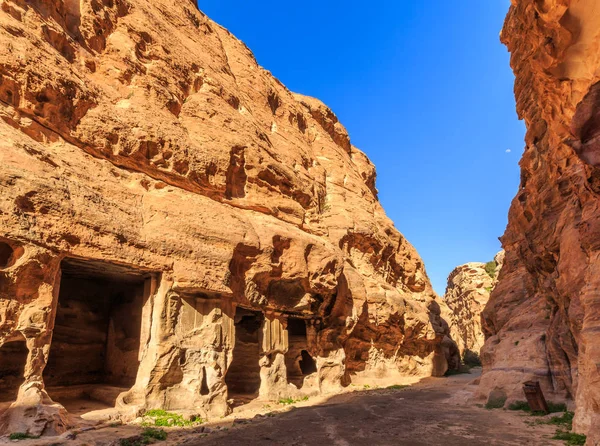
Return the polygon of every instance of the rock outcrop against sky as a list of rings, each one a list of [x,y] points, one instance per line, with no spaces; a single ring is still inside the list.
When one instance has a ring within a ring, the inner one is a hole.
[[[450,326],[451,337],[457,344],[462,360],[471,365],[478,363],[481,349],[485,341],[482,325],[482,313],[497,282],[497,279],[502,267],[504,252],[500,252],[493,261],[488,263],[472,262],[459,266],[452,271],[448,278],[448,283],[444,297],[444,301],[450,309],[450,314],[446,319]]]
[[[508,227],[501,241],[507,254],[499,282],[484,313],[488,338],[483,350],[484,372],[481,381],[481,391],[484,395],[497,387],[504,389],[510,399],[523,399],[521,385],[527,379],[540,380],[547,399],[574,398],[576,410],[574,429],[588,435],[588,444],[600,443],[600,277],[600,79],[600,8],[595,0],[549,1],[520,0],[512,4],[501,37],[511,53],[511,64],[516,76],[515,89],[518,113],[527,123],[526,147],[521,164],[521,184],[510,210]]]
[[[148,409],[193,410],[204,417],[225,415],[236,404],[259,396],[265,399],[333,392],[352,382],[382,378],[441,375],[448,369],[442,341],[448,344],[448,328],[419,256],[386,216],[377,198],[374,166],[352,142],[333,112],[318,100],[293,94],[258,64],[243,43],[199,12],[192,1],[156,0],[81,0],[0,0],[0,371],[1,431],[49,435],[61,433],[73,422],[60,400],[89,396],[117,409],[125,421]]]

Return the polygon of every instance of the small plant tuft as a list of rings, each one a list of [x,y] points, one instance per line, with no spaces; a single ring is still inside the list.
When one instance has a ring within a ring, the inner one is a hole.
[[[549,413],[567,412],[567,407],[565,403],[560,403],[548,402]]]
[[[12,440],[19,440],[32,439],[36,439],[40,438],[39,436],[29,435],[31,434],[20,432],[15,432],[17,433],[12,433],[9,435],[9,439]]]
[[[492,260],[492,261],[486,263],[485,266],[485,270],[489,276],[493,279],[495,278],[496,269],[497,267],[496,262]]]
[[[557,431],[555,435],[552,438],[552,439],[565,441],[568,446],[581,446],[585,445],[587,439],[585,435],[573,433],[571,432]]]
[[[167,433],[162,429],[151,428],[147,428],[142,432],[142,436],[146,438],[153,439],[161,441],[163,441],[167,439]]]
[[[124,439],[119,440],[119,446],[142,446],[152,444],[156,441],[163,441],[167,439],[167,433],[162,429],[150,428],[146,428],[141,434],[140,436]]]
[[[153,419],[152,422],[144,422],[142,426],[175,427],[173,426],[183,427],[201,424],[205,421],[200,418],[196,418],[193,420],[185,420],[182,415],[165,411],[161,409],[146,411],[145,416]]]
[[[515,411],[523,411],[528,412],[532,415],[537,416],[543,416],[547,414],[545,412],[537,411],[536,412],[532,411],[529,405],[526,401],[517,401],[509,405],[508,409]],[[549,413],[554,413],[563,412],[567,413],[567,408],[565,404],[561,403],[547,402]]]
[[[281,398],[278,402],[278,404],[285,405],[289,405],[297,403],[302,401],[306,401],[310,398],[308,396],[304,396],[304,397],[297,399],[291,398],[293,397]]]
[[[544,423],[546,424],[557,425],[566,427],[569,431],[572,430],[572,424],[574,416],[574,412],[566,411],[560,416],[554,416],[549,420]]]
[[[527,401],[517,401],[513,403],[512,403],[508,406],[508,410],[515,411],[523,411],[530,412],[530,407]]]
[[[489,410],[503,408],[507,398],[505,397],[497,397],[499,398],[495,398],[488,400],[489,401],[485,404],[485,408]]]
[[[390,385],[392,386],[388,386],[387,389],[394,390],[399,390],[410,387],[409,385]]]

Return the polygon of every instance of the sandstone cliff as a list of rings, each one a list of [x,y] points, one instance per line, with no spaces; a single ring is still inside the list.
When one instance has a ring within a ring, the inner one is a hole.
[[[511,399],[522,399],[521,383],[529,379],[540,380],[548,399],[573,398],[576,410],[574,427],[579,432],[588,434],[588,444],[600,444],[600,307],[600,200],[600,161],[598,144],[600,99],[600,8],[595,0],[518,0],[512,2],[501,37],[511,53],[511,64],[516,76],[515,89],[518,113],[527,125],[526,147],[521,164],[521,185],[510,209],[508,226],[502,242],[507,254],[499,283],[492,295],[484,314],[488,339],[483,350],[484,375],[481,380],[482,397],[495,387],[503,389]]]
[[[450,326],[451,337],[457,344],[461,357],[465,363],[472,365],[479,363],[480,352],[485,340],[482,326],[481,315],[497,282],[497,279],[502,267],[504,252],[499,252],[492,262],[484,263],[472,262],[455,268],[449,276],[446,290],[443,299],[450,311],[446,319]]]
[[[446,370],[447,326],[418,254],[387,218],[377,199],[374,165],[351,143],[347,132],[331,110],[316,99],[293,94],[259,65],[245,45],[201,13],[191,1],[155,0],[0,0],[0,359],[0,390],[1,431],[50,435],[64,431],[72,421],[61,402],[84,396],[116,407],[122,419],[130,419],[147,409],[193,410],[204,416],[220,416],[245,399],[333,392],[350,382],[385,377],[442,375]]]

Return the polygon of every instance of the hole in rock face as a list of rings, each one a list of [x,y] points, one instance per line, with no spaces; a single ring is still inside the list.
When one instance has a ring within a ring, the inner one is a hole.
[[[13,401],[17,399],[19,388],[24,380],[24,371],[28,354],[28,350],[24,340],[10,341],[0,346],[0,402],[4,402]]]
[[[6,268],[10,266],[12,262],[14,250],[9,244],[4,242],[0,242],[0,268]]]
[[[119,394],[134,385],[139,364],[138,357],[140,341],[142,307],[147,296],[149,273],[102,262],[67,259],[61,263],[62,272],[56,317],[49,357],[43,376],[50,395],[53,399],[64,404],[68,411],[76,412],[80,410],[100,408],[98,402],[113,407]],[[96,401],[83,409],[81,399]]]
[[[301,355],[302,359],[300,361],[300,367],[304,375],[309,375],[313,373],[317,372],[317,368],[315,360],[312,357],[306,350],[302,350]]]
[[[209,395],[210,392],[209,389],[207,381],[206,369],[204,366],[202,369],[202,378],[201,385],[200,394],[204,396]]]
[[[303,386],[305,376],[309,375],[317,371],[314,360],[307,351],[308,346],[307,339],[306,323],[303,319],[295,318],[288,318],[288,340],[289,344],[288,351],[285,356],[285,361],[287,372],[287,376],[288,382],[294,384],[299,390]]]
[[[260,350],[261,330],[264,323],[264,317],[262,313],[237,307],[235,317],[235,343],[232,354],[233,358],[225,377],[225,381],[228,388],[229,397],[241,401],[255,399],[258,395],[261,381],[260,376]]]

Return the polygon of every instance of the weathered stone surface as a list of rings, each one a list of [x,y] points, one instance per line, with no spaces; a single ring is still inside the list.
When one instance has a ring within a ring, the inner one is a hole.
[[[353,381],[385,377],[442,375],[448,367],[442,343],[449,331],[418,254],[387,218],[376,197],[374,166],[352,143],[332,111],[315,99],[295,95],[258,65],[245,45],[197,10],[193,2],[166,0],[64,1],[54,0],[0,0],[0,346],[21,351],[21,364],[7,365],[7,400],[0,423],[2,432],[27,431],[33,434],[60,434],[70,422],[61,403],[86,396],[116,406],[122,419],[134,419],[146,409],[193,410],[204,417],[223,415],[246,396],[267,398],[333,392]],[[295,362],[309,365],[304,376]]]
[[[511,52],[511,64],[516,76],[515,89],[518,113],[527,123],[526,149],[521,162],[521,184],[510,210],[508,227],[501,241],[507,256],[499,281],[484,312],[487,339],[482,355],[484,367],[480,390],[483,397],[495,386],[503,387],[509,400],[523,399],[522,383],[530,379],[539,380],[547,399],[574,398],[576,410],[574,429],[588,435],[588,444],[600,444],[600,337],[600,242],[600,174],[597,147],[600,68],[600,9],[594,0],[562,1],[513,0],[501,37]]]
[[[450,326],[451,337],[457,344],[461,357],[465,362],[473,364],[478,362],[481,348],[484,344],[485,338],[482,327],[481,315],[497,282],[504,257],[503,251],[496,255],[494,260],[489,263],[490,267],[486,271],[486,264],[474,262],[459,266],[452,271],[448,278],[447,286],[444,297],[444,301],[451,312],[446,319]]]

